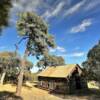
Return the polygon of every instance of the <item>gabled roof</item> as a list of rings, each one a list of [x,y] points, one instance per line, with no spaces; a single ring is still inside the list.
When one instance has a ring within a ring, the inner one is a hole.
[[[72,73],[75,69],[77,67],[80,74],[82,73],[82,71],[80,67],[78,66],[80,65],[74,64],[70,64],[62,66],[50,67],[46,68],[46,69],[38,74],[38,76],[46,77],[50,77],[61,78],[66,78],[72,74]]]

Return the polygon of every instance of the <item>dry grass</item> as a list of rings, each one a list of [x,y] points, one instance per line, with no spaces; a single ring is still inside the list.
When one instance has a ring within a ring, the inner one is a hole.
[[[21,95],[23,99],[24,100],[62,100],[60,99],[59,98],[49,94],[48,93],[47,91],[33,87],[34,88],[23,86],[22,90],[22,94]],[[0,85],[0,93],[6,91],[6,92],[15,93],[16,89],[16,86],[9,84],[5,84],[7,85]],[[0,100],[1,100],[1,99],[0,98]]]
[[[23,99],[24,100],[100,100],[100,95],[99,97],[100,93],[99,95],[100,92],[96,91],[93,90],[93,92],[89,91],[90,92],[85,91],[85,94],[79,94],[81,93],[72,95],[68,95],[64,96],[66,95],[49,94],[48,91],[47,91],[40,89],[39,89],[35,87],[31,87],[33,88],[29,87],[23,86],[22,90],[22,94],[21,95]],[[16,91],[16,86],[9,84],[5,84],[7,85],[0,85],[0,93],[2,93],[4,91],[8,92],[13,93]],[[20,100],[18,99],[10,99],[11,100]],[[4,99],[4,100],[8,100],[8,99]],[[2,100],[1,98],[0,100]]]

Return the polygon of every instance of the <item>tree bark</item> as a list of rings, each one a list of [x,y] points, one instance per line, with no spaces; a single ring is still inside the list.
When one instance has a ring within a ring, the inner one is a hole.
[[[25,63],[27,55],[27,52],[25,52],[23,58],[22,60],[21,58],[21,61],[20,72],[18,78],[18,82],[16,90],[16,95],[19,96],[21,95],[21,91],[23,82],[23,77],[24,73]]]
[[[3,85],[6,73],[7,72],[3,72],[2,76],[1,77],[0,84]]]
[[[23,75],[24,73],[22,69],[21,69],[20,73],[18,77],[18,82],[16,90],[16,95],[20,96],[21,92],[22,85],[23,81]]]

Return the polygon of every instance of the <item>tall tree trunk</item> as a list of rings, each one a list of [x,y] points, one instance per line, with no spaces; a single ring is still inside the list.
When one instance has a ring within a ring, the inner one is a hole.
[[[23,82],[23,78],[24,72],[25,63],[27,55],[27,52],[25,52],[23,58],[21,60],[20,72],[18,78],[18,82],[16,90],[16,95],[19,96],[20,96]]]
[[[22,85],[23,81],[23,77],[24,71],[22,67],[23,67],[22,65],[18,78],[18,82],[16,90],[16,95],[20,96],[21,92]]]
[[[3,72],[1,77],[0,84],[3,85],[6,73],[7,72]]]

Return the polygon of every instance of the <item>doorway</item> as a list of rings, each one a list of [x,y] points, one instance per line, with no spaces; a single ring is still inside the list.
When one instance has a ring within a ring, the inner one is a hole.
[[[81,81],[79,76],[75,77],[76,89],[81,89]]]

